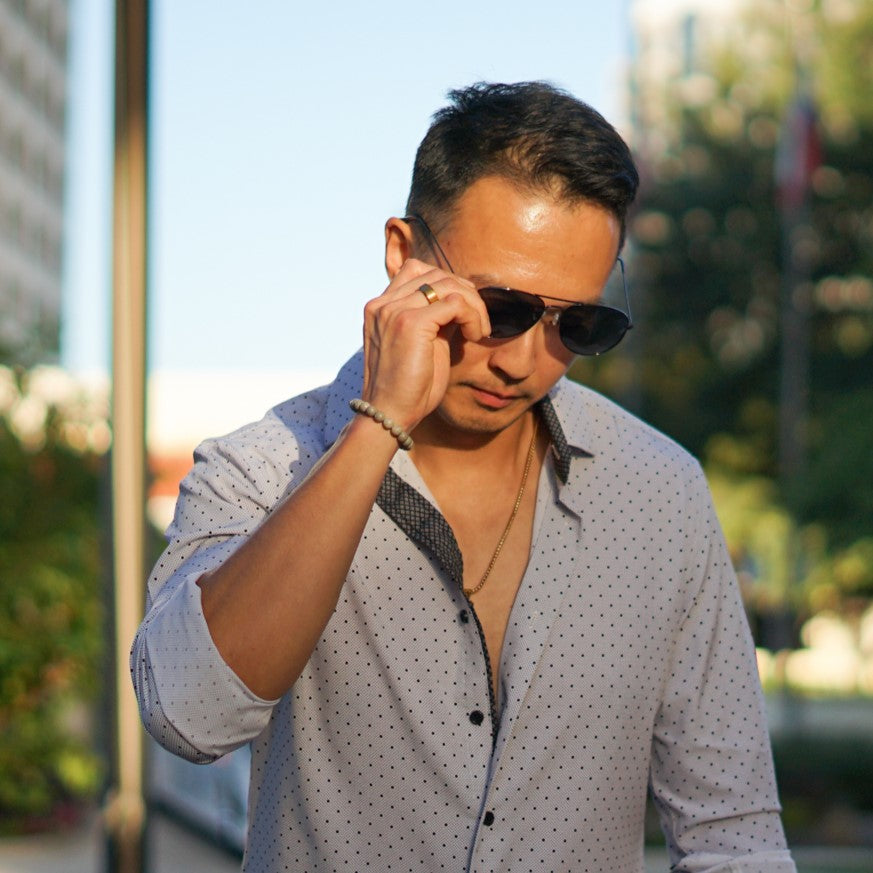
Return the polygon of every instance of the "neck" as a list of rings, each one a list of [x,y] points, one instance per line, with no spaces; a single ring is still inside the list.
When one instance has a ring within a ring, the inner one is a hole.
[[[533,432],[535,411],[528,410],[509,426],[497,432],[470,432],[451,427],[434,413],[418,425],[415,430],[415,446],[411,453],[412,459],[422,473],[428,472],[437,475],[462,473],[466,476],[471,474],[502,475],[524,461]]]

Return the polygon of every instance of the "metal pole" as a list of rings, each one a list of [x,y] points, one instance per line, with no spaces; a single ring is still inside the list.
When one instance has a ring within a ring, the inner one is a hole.
[[[794,98],[787,108],[777,155],[777,186],[780,197],[783,279],[780,317],[782,332],[779,435],[779,474],[785,500],[792,505],[793,483],[805,473],[807,448],[809,360],[809,314],[811,299],[812,218],[810,200],[811,176],[820,161],[820,148],[811,94],[810,65],[814,52],[814,27],[809,14],[798,13],[789,19],[790,31],[794,35],[796,89]]]
[[[783,491],[783,499],[792,504],[791,496],[796,480],[804,474],[806,461],[809,351],[809,264],[804,249],[804,233],[809,228],[809,208],[804,202],[794,213],[784,209],[782,216],[782,245],[783,277],[780,321],[782,333],[779,421],[779,473]]]
[[[146,345],[145,338],[147,243],[148,46],[149,0],[116,0],[113,279],[113,369],[112,392],[113,444],[111,462],[113,529],[115,689],[116,716],[112,787],[106,802],[107,870],[111,873],[142,873],[144,866],[143,734],[129,676],[128,651],[142,614],[144,597],[145,555],[145,392]]]

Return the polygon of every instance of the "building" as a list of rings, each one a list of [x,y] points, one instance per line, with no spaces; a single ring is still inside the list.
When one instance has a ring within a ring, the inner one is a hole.
[[[706,105],[716,97],[716,82],[711,73],[713,47],[741,32],[741,14],[745,5],[739,0],[631,0],[632,51],[629,87],[631,120],[635,133],[637,151],[644,158],[662,153],[674,144],[680,133],[677,114],[682,106],[692,107]]]
[[[59,348],[65,154],[65,116],[67,81],[68,0],[0,0],[0,361],[27,364],[57,360]]]

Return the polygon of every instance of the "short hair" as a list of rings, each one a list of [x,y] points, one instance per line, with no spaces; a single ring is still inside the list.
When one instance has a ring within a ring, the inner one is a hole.
[[[627,211],[637,192],[639,177],[629,148],[613,126],[595,109],[548,82],[536,81],[507,84],[481,82],[448,93],[451,104],[437,111],[417,151],[406,213],[422,215],[437,228],[448,223],[459,198],[476,180],[493,174],[526,188],[554,191],[558,200],[591,202],[606,208],[619,219],[623,245]]]

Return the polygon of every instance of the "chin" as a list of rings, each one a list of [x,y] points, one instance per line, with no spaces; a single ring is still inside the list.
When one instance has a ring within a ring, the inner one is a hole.
[[[529,404],[514,406],[497,410],[478,407],[471,409],[458,410],[447,404],[436,408],[435,413],[438,421],[443,427],[447,427],[458,432],[469,434],[488,435],[499,433],[514,423],[530,408]]]

